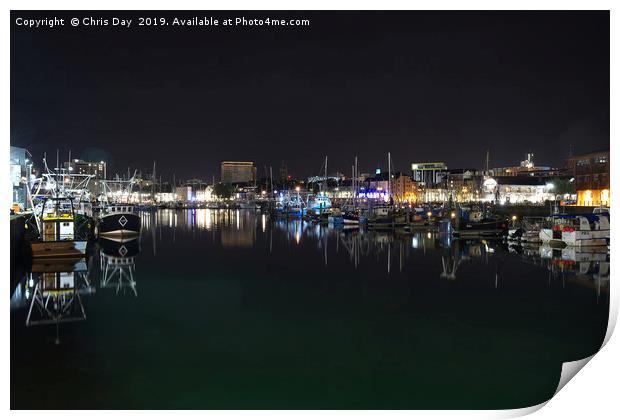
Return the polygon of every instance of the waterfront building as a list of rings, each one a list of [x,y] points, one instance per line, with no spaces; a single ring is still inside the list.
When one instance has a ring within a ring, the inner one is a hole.
[[[367,189],[382,192],[389,194],[389,178],[387,172],[383,173],[378,170],[376,174],[366,179]]]
[[[574,180],[577,197],[577,205],[586,206],[610,206],[610,154],[609,149],[568,157],[567,162],[567,168],[573,176]]]
[[[526,176],[510,176],[488,177],[483,181],[482,188],[482,200],[502,204],[541,204],[547,201],[555,200],[556,196],[554,189],[554,185],[545,177]]]
[[[191,201],[193,198],[192,187],[190,186],[177,186],[175,189],[175,199],[179,201]]]
[[[414,182],[410,176],[402,173],[398,173],[393,176],[392,187],[393,191],[392,194],[394,198],[397,202],[404,203],[412,203],[417,201],[419,194],[417,183]]]
[[[433,189],[438,187],[446,173],[447,167],[444,162],[428,162],[426,163],[412,163],[411,165],[412,177],[413,181],[417,182],[419,185],[428,189]]]
[[[466,202],[479,201],[481,197],[481,187],[483,179],[483,173],[473,168],[465,168],[463,169],[451,169],[447,170],[442,181],[443,187],[448,195],[451,196],[454,201],[461,202]]]
[[[256,168],[253,162],[229,161],[223,161],[221,164],[221,182],[229,184],[254,182],[256,179]]]
[[[32,172],[32,159],[30,154],[26,149],[18,147],[10,146],[10,173],[12,188],[12,202],[15,207],[19,207],[19,210],[22,211],[28,208],[28,186],[30,176]]]

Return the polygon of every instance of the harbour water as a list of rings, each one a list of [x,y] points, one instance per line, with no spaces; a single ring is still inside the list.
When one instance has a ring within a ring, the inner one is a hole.
[[[274,221],[252,210],[165,210],[142,214],[142,235],[134,242],[99,241],[88,245],[88,258],[67,268],[47,266],[12,270],[11,305],[11,408],[244,409],[467,409],[520,408],[549,400],[558,384],[562,363],[587,357],[599,350],[606,332],[609,307],[609,258],[607,249],[584,253],[544,248],[518,249],[496,242],[450,240],[426,229],[412,234],[334,229],[300,221]]]

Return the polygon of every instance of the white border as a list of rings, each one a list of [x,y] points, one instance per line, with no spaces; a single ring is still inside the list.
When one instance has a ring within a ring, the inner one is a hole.
[[[571,381],[547,404],[518,410],[489,411],[324,411],[319,413],[308,411],[213,411],[206,413],[189,411],[173,412],[63,412],[59,411],[45,413],[46,418],[76,418],[85,416],[103,418],[112,415],[165,418],[171,415],[197,418],[206,416],[229,419],[250,415],[258,419],[313,419],[318,415],[329,418],[373,419],[378,417],[407,418],[420,415],[424,418],[499,418],[519,416],[536,411],[535,417],[543,419],[548,418],[576,419],[591,418],[614,418],[618,414],[617,391],[620,363],[615,355],[619,353],[618,338],[608,341],[617,318],[619,293],[613,278],[611,289],[610,323],[604,349],[592,359],[575,380]],[[55,1],[53,5],[48,1],[11,1],[4,1],[5,10],[1,40],[3,63],[2,70],[3,116],[2,121],[4,134],[9,133],[10,91],[9,67],[6,63],[10,50],[10,10],[259,10],[402,10],[406,9],[421,10],[611,10],[611,45],[617,47],[610,50],[611,75],[618,74],[618,34],[617,1],[577,1],[573,0],[555,1],[534,0],[512,1],[460,1],[456,0],[432,2],[383,0],[379,2],[366,0],[350,1],[323,0],[290,2],[279,0],[219,2],[206,1],[200,2],[183,0],[167,1],[155,0],[144,2],[125,0],[94,1],[88,2],[73,0]],[[5,364],[2,386],[3,406],[8,410],[10,406],[10,347],[6,341],[2,348]],[[611,83],[611,137],[616,139],[618,84],[612,76]],[[9,337],[9,299],[5,298],[3,302],[5,316],[2,323],[4,338]],[[10,184],[2,183],[2,202],[6,210],[10,205]],[[8,269],[9,259],[8,240],[2,242],[2,266]],[[41,417],[41,412],[11,412],[12,416],[19,418]],[[8,217],[1,224],[2,237],[8,238]],[[611,175],[613,185],[620,185],[620,175],[614,168]],[[1,150],[0,157],[6,161],[10,152],[6,144]],[[612,141],[611,154],[612,167],[617,162],[615,148]],[[612,229],[612,242],[617,244],[618,233]],[[615,278],[615,267],[610,271]]]

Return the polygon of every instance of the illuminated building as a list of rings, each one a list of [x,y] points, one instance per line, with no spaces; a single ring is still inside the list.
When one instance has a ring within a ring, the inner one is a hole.
[[[89,162],[79,159],[75,159],[71,162],[65,162],[64,165],[65,169],[71,174],[84,175],[92,175],[94,179],[106,179],[107,173],[107,167],[106,162],[102,161],[96,162]]]
[[[502,204],[519,204],[524,203],[541,204],[548,200],[554,200],[556,196],[553,190],[553,184],[550,184],[547,179],[543,177],[523,176],[502,176],[498,177],[488,177],[483,181],[482,190],[482,200]]]
[[[221,164],[221,182],[229,184],[238,183],[247,183],[255,181],[256,177],[256,168],[252,162],[223,161]]]
[[[409,203],[416,202],[418,197],[418,188],[416,183],[412,180],[410,176],[401,173],[397,173],[394,177],[392,183],[393,194],[394,199],[398,202],[407,202]]]
[[[429,163],[411,163],[412,180],[420,184],[419,185],[429,189],[438,187],[441,182],[447,168],[446,164],[443,162],[433,162]]]
[[[577,205],[588,206],[610,206],[610,154],[609,150],[603,150],[572,156],[567,159],[567,169],[571,171],[574,178],[575,188],[577,195]]]
[[[29,178],[32,171],[31,155],[26,149],[12,146],[10,148],[10,173],[12,188],[12,202],[20,207],[21,210],[25,210],[28,206],[28,199],[27,195]]]

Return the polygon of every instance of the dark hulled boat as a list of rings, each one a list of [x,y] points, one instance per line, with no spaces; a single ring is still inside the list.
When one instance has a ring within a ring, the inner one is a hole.
[[[139,214],[135,211],[134,206],[118,204],[108,206],[103,209],[100,215],[98,223],[98,235],[104,237],[126,237],[139,235],[141,226],[141,222]]]
[[[453,235],[457,237],[501,237],[506,236],[508,232],[509,222],[507,218],[503,218],[489,213],[486,209],[482,209],[472,208],[470,209],[459,207],[454,219],[451,222]]]

